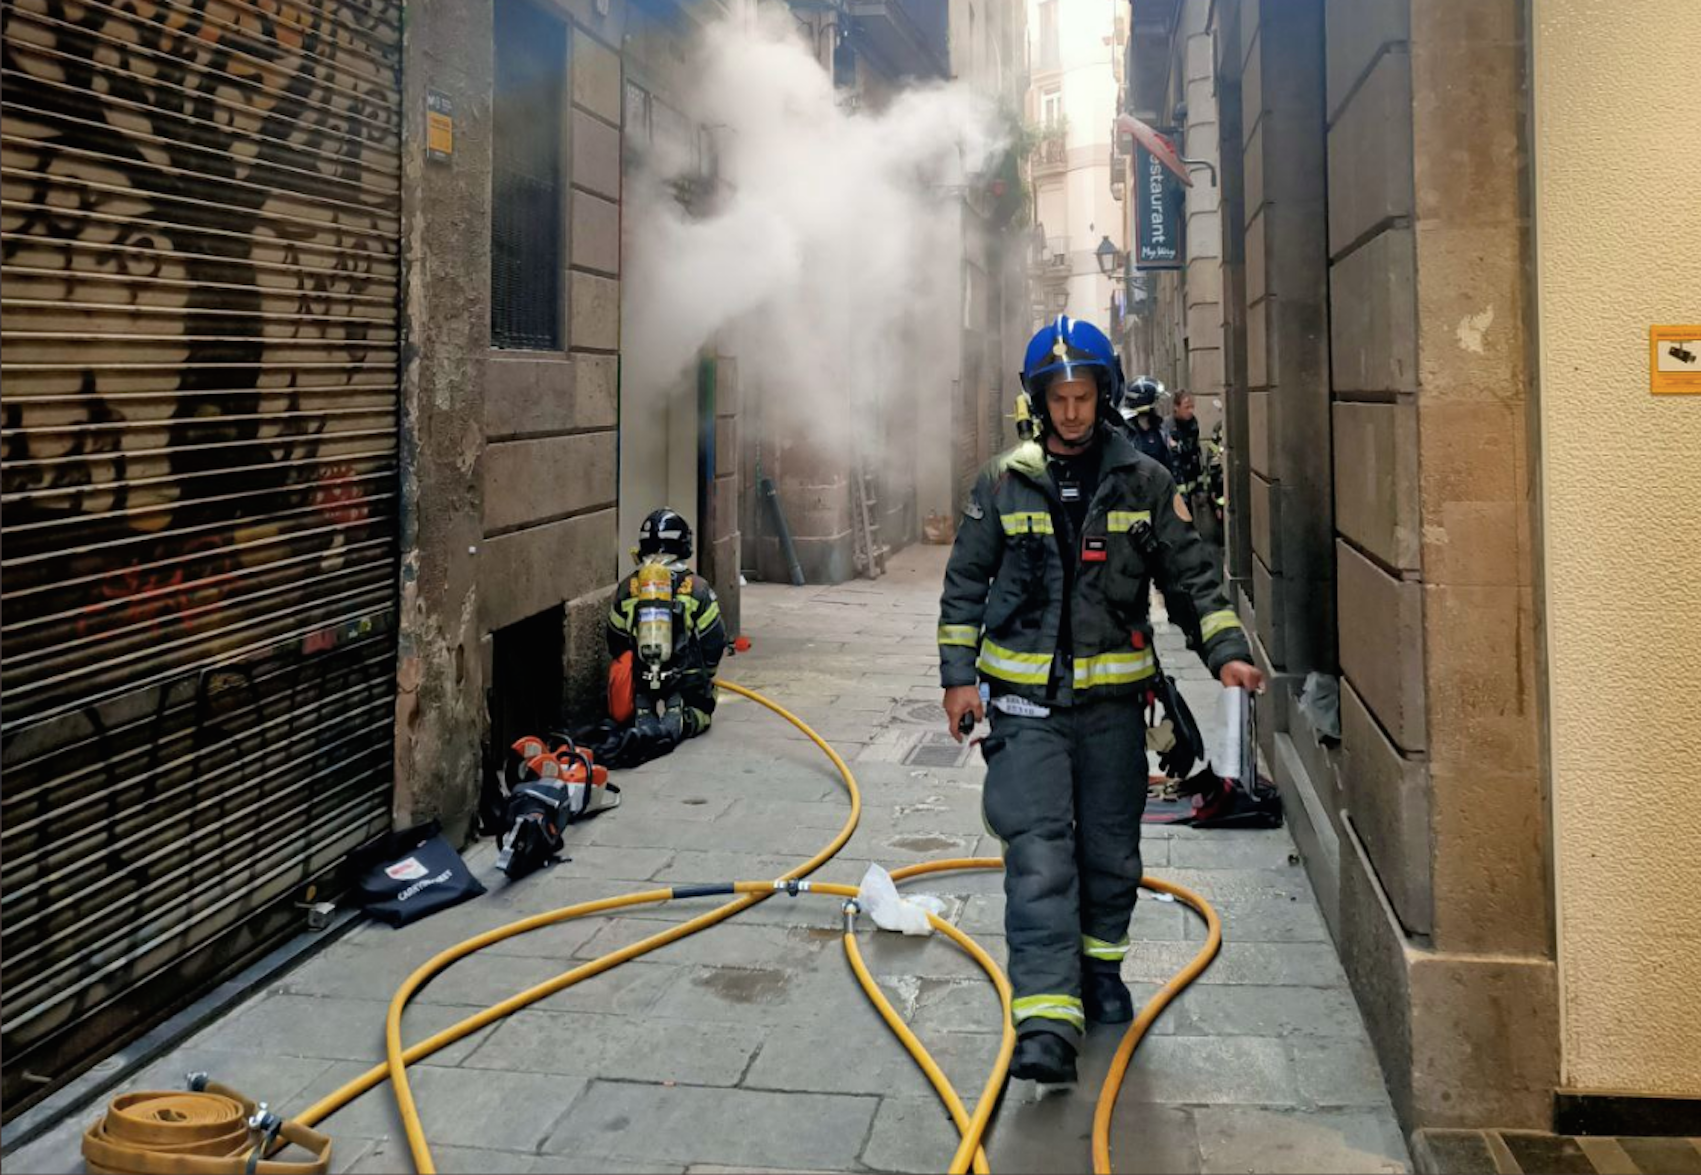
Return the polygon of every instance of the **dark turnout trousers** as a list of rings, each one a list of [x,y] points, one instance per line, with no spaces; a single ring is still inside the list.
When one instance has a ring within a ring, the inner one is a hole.
[[[982,804],[988,829],[1005,844],[1006,928],[1016,1027],[1053,1029],[1070,1036],[1084,1030],[1081,957],[1120,961],[1128,950],[1128,928],[1142,872],[1139,837],[1147,784],[1146,733],[1137,697],[1123,696],[1052,709],[1048,718],[1017,716],[990,709],[992,732],[982,745],[988,768]]]

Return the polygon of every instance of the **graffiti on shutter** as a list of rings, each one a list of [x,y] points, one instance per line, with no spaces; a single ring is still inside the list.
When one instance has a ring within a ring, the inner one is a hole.
[[[94,1050],[266,944],[291,896],[388,823],[396,578],[401,11],[389,0],[7,0],[0,156],[0,252],[5,264],[0,392],[0,503],[3,507],[2,751],[7,781],[0,839],[6,1101],[34,1090],[22,1072],[57,1081]]]

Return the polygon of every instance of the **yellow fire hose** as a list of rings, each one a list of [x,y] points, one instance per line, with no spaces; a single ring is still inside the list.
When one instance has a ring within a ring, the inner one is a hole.
[[[994,984],[1002,1004],[1004,1025],[999,1052],[972,1116],[939,1066],[888,1002],[864,964],[854,933],[856,887],[805,881],[849,841],[861,816],[861,796],[855,777],[841,756],[800,718],[760,694],[729,682],[717,681],[718,687],[756,702],[791,722],[825,753],[843,777],[851,807],[844,826],[822,851],[777,880],[656,889],[578,904],[522,919],[465,940],[420,965],[395,992],[385,1021],[386,1060],[319,1101],[293,1120],[294,1127],[310,1128],[389,1077],[393,1086],[399,1112],[417,1168],[423,1175],[436,1171],[407,1077],[407,1066],[518,1010],[602,972],[716,924],[780,892],[818,894],[846,899],[843,944],[851,967],[866,995],[933,1085],[960,1132],[961,1141],[948,1169],[953,1173],[989,1171],[982,1141],[1006,1078],[1015,1042],[1009,983],[987,951],[957,927],[929,914],[930,924],[973,957]],[[430,978],[464,956],[515,935],[587,915],[682,898],[736,894],[730,902],[540,983],[404,1049],[401,1039],[401,1016],[409,1000]],[[1110,1173],[1109,1128],[1120,1086],[1136,1046],[1162,1009],[1207,967],[1221,945],[1220,921],[1209,905],[1192,891],[1147,877],[1141,885],[1176,897],[1205,917],[1208,939],[1193,960],[1155,995],[1130,1025],[1115,1054],[1096,1106],[1092,1142],[1094,1171]],[[893,870],[894,881],[956,870],[1003,868],[998,858],[949,858]]]

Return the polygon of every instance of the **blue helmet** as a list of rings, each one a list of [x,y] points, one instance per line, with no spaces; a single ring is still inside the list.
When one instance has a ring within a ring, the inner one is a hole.
[[[1094,325],[1065,316],[1061,316],[1037,331],[1027,346],[1021,378],[1022,385],[1029,397],[1033,412],[1043,427],[1049,424],[1045,390],[1053,379],[1091,375],[1098,385],[1098,418],[1101,423],[1108,422],[1109,414],[1121,395],[1122,374],[1120,360],[1109,338]]]

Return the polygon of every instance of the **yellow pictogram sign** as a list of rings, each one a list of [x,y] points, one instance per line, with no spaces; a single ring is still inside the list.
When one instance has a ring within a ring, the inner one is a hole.
[[[426,140],[427,158],[433,161],[443,162],[451,159],[454,151],[454,115],[452,102],[446,95],[434,90],[427,90],[427,97]]]
[[[1650,387],[1653,394],[1701,394],[1701,325],[1655,325],[1650,327]]]

